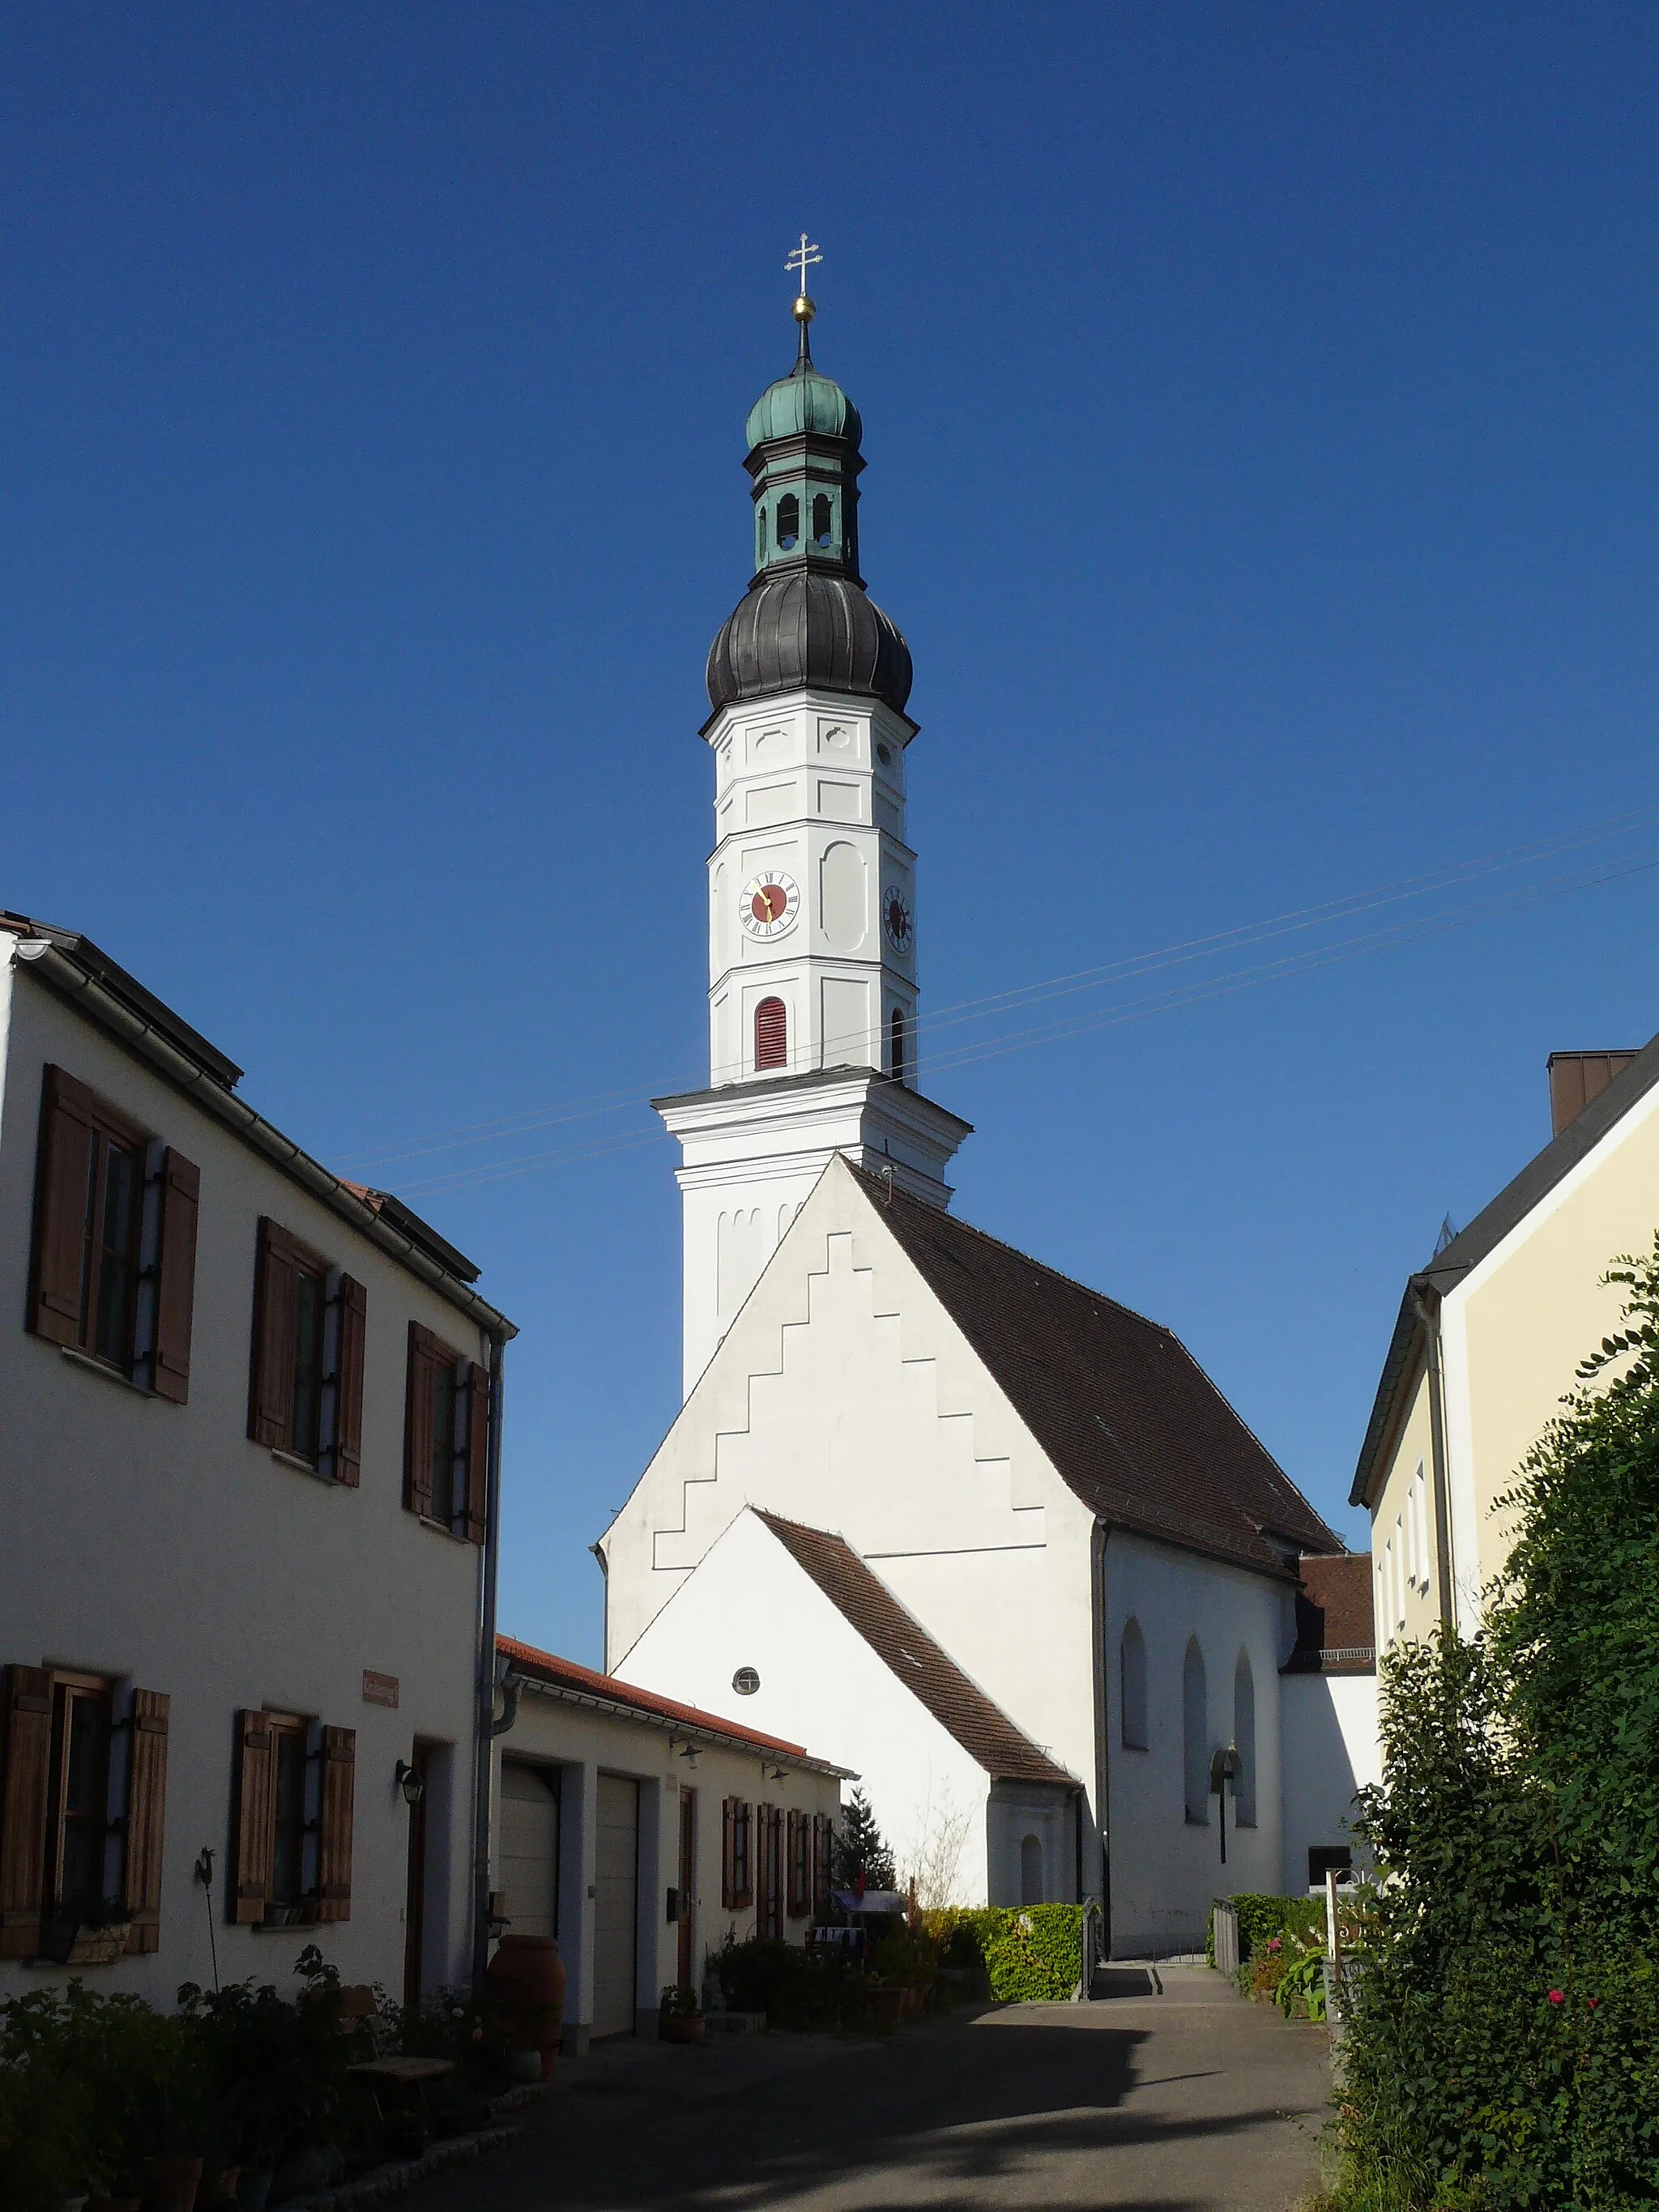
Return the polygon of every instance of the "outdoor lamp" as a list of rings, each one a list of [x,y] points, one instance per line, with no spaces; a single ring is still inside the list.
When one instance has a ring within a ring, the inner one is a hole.
[[[411,1808],[420,1804],[424,1796],[425,1778],[420,1770],[400,1759],[397,1763],[394,1778],[395,1784]]]

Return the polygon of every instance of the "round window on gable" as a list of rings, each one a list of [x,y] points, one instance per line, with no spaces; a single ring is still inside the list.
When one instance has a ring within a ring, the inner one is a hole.
[[[747,1697],[755,1694],[760,1687],[760,1677],[757,1670],[752,1666],[743,1666],[737,1670],[732,1678],[732,1686],[738,1694]]]

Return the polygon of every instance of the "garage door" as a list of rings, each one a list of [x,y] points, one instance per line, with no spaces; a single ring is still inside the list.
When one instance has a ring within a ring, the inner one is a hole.
[[[516,1760],[504,1760],[501,1767],[498,1863],[500,1884],[504,1893],[511,1933],[556,1936],[559,1838],[558,1771]]]
[[[594,1921],[595,1966],[592,2033],[595,2038],[635,2032],[635,2018],[639,1784],[632,1779],[601,1773],[598,1778],[597,1829],[597,1872]]]

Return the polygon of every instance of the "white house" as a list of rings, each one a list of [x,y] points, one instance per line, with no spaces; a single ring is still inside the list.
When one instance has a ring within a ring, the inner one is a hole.
[[[237,1066],[83,937],[0,915],[0,1506],[6,1537],[0,1595],[0,1991],[11,1995],[72,1972],[167,2002],[181,1981],[257,1976],[289,1985],[295,1954],[313,1939],[346,1978],[410,1994],[467,1978],[483,1929],[499,1390],[510,1324],[474,1288],[477,1269],[402,1205],[332,1176],[240,1097]]]
[[[1194,1943],[1218,1887],[1270,1889],[1328,1839],[1330,1806],[1299,1786],[1291,1711],[1328,1719],[1329,1692],[1280,1692],[1297,1646],[1300,1562],[1343,1547],[1170,1332],[951,1218],[946,1172],[969,1127],[919,1091],[918,860],[905,839],[911,659],[902,635],[864,592],[856,529],[862,424],[849,398],[811,362],[803,297],[799,360],[757,403],[747,422],[757,568],[708,659],[716,832],[708,860],[710,1086],[657,1104],[683,1155],[684,1406],[599,1549],[607,1574],[607,1668],[639,1686],[714,1702],[752,1671],[763,1724],[860,1769],[881,1820],[907,1855],[972,1900],[1103,1896],[1119,1952]]]
[[[845,1770],[782,1738],[677,1699],[656,1696],[503,1636],[496,1641],[503,1709],[498,1722],[494,1871],[502,1923],[510,1932],[556,1936],[567,1972],[564,2049],[582,2057],[592,2039],[652,2030],[665,1987],[700,1988],[709,1954],[757,1935],[796,1944],[827,1911],[831,1842]]]

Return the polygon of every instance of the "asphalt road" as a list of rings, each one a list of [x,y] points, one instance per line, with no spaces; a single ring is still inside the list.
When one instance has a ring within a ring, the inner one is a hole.
[[[1290,2212],[1311,2191],[1329,2090],[1328,2047],[1323,2029],[1285,2022],[1275,2008],[1250,2006],[1204,1969],[1164,1968],[1164,1995],[1121,1996],[1085,2006],[1018,2006],[945,2017],[872,2041],[773,2034],[751,2041],[722,2037],[688,2050],[637,2041],[602,2045],[589,2060],[564,2069],[556,2094],[512,2143],[420,2185],[399,2200],[410,2212],[882,2212],[882,2208],[1111,2208],[1115,2212]]]

